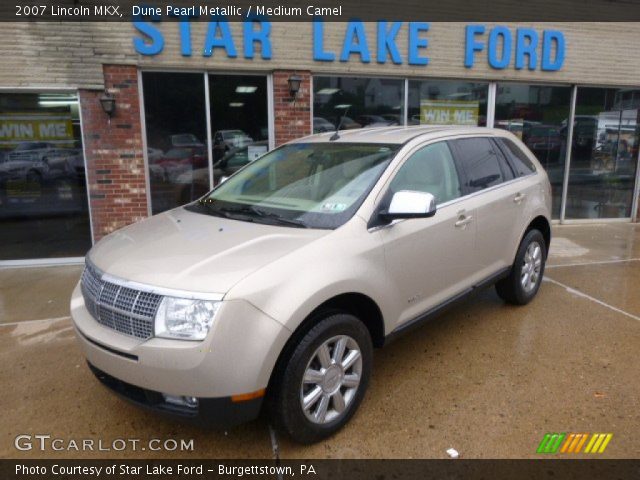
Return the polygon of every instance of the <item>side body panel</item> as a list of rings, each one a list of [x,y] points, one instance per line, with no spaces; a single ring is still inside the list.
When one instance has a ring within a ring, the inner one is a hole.
[[[475,267],[473,258],[475,237],[475,226],[473,222],[465,225],[455,226],[463,212],[472,218],[475,212],[463,201],[441,207],[434,216],[429,218],[401,221],[394,225],[382,229],[378,232],[384,245],[388,285],[395,311],[399,312],[398,317],[390,320],[393,329],[439,304],[468,287],[473,280]]]

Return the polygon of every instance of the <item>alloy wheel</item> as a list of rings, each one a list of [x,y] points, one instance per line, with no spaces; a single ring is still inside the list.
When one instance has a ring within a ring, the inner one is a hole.
[[[354,399],[359,387],[362,374],[362,356],[359,345],[352,337],[345,335],[340,335],[328,339],[319,346],[311,357],[304,372],[300,392],[300,400],[303,411],[308,420],[316,424],[325,424],[336,420],[343,416]]]
[[[533,291],[537,284],[540,276],[542,265],[542,249],[539,243],[533,240],[527,247],[524,257],[521,272],[521,285],[526,293]]]

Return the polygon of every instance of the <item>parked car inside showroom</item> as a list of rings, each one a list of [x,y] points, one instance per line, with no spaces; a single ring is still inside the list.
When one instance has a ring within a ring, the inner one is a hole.
[[[546,174],[532,153],[513,134],[496,128],[419,126],[377,128],[318,134],[285,144],[244,167],[199,200],[129,226],[103,238],[87,253],[85,271],[71,298],[71,310],[76,332],[92,371],[100,381],[134,403],[181,418],[224,427],[254,419],[263,408],[276,428],[302,443],[316,442],[338,431],[354,415],[365,394],[372,372],[372,351],[433,317],[484,286],[495,285],[499,296],[510,304],[525,305],[535,297],[541,283],[550,240],[551,189]]]
[[[239,148],[233,148],[229,151],[219,160],[213,164],[213,185],[216,186],[254,159],[250,157],[250,148],[267,151],[268,147],[268,141],[259,141]],[[209,190],[209,168],[206,166],[183,172],[175,179],[176,191],[176,196],[181,204],[187,203],[206,194]]]
[[[213,136],[213,159],[217,161],[219,159],[232,149],[246,146],[254,142],[254,139],[245,132],[237,129],[231,129],[229,130],[220,130],[215,132]]]
[[[51,143],[43,142],[22,142],[13,150],[8,152],[0,165],[0,169],[8,178],[25,180],[39,184],[45,180],[49,180],[68,175],[74,171],[72,157],[78,153],[74,150],[58,148]]]

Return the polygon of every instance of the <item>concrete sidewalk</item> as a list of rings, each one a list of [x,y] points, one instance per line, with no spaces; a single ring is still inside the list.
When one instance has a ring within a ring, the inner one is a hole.
[[[546,432],[612,432],[614,437],[602,457],[635,458],[639,450],[637,432],[640,427],[640,385],[637,380],[640,363],[636,356],[640,342],[640,224],[610,224],[555,227],[548,269],[539,296],[527,307],[505,306],[491,289],[377,353],[371,386],[359,411],[347,427],[329,440],[313,446],[302,447],[276,437],[281,457],[300,458],[446,458],[446,449],[453,447],[465,458],[536,458],[535,450]],[[4,387],[0,450],[1,458],[89,458],[160,457],[270,458],[274,447],[265,418],[225,433],[207,431],[177,423],[140,410],[115,397],[94,380],[75,341],[68,311],[69,296],[81,273],[82,266],[0,269],[0,382]],[[41,433],[67,439],[95,438],[108,443],[117,438],[157,438],[194,439],[194,452],[107,451],[21,452],[13,448],[15,435]]]

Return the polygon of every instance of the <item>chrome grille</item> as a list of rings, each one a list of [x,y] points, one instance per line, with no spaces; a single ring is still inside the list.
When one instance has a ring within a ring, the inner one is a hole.
[[[81,287],[86,307],[95,320],[103,325],[124,334],[143,339],[150,338],[153,334],[154,316],[163,296],[122,286],[102,279],[102,275],[94,267],[87,263],[81,279]]]

